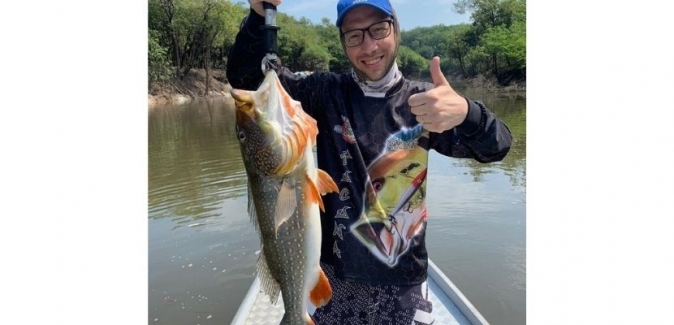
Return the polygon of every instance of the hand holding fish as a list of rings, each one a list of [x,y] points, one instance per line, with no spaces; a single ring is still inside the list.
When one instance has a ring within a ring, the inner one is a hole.
[[[466,118],[468,111],[468,105],[467,100],[455,91],[444,76],[440,67],[440,60],[437,56],[432,59],[430,66],[430,73],[434,84],[434,88],[424,93],[413,94],[408,100],[411,110],[416,116],[418,122],[422,124],[424,128],[430,131],[439,133],[450,129],[462,123]]]
[[[248,0],[249,3],[251,8],[259,15],[263,17],[265,16],[265,13],[263,7],[263,2],[267,2],[276,6],[279,6],[282,2],[282,0]]]

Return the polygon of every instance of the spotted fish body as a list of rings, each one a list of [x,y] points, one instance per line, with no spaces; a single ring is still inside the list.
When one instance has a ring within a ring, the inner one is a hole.
[[[333,293],[328,280],[320,266],[321,229],[319,208],[323,209],[321,194],[338,191],[337,185],[327,173],[316,168],[312,150],[315,144],[318,131],[315,120],[303,111],[299,102],[293,100],[283,88],[275,72],[269,69],[261,86],[255,91],[231,90],[236,106],[236,128],[248,181],[249,214],[260,235],[262,248],[257,265],[257,273],[261,280],[263,290],[275,304],[280,291],[283,299],[285,311],[281,324],[314,324],[307,312],[308,298],[316,308],[326,304]]]

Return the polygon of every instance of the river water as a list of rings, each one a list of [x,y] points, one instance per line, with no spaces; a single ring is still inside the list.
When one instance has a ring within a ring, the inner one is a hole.
[[[260,241],[247,215],[246,178],[234,130],[233,104],[226,100],[204,100],[182,105],[158,107],[149,110],[148,229],[148,306],[149,324],[229,324],[254,277],[254,268]],[[526,102],[523,96],[490,94],[466,91],[469,98],[480,99],[508,125],[514,135],[514,143],[507,157],[501,162],[487,164],[445,157],[431,151],[429,161],[427,246],[430,257],[459,288],[492,325],[524,325],[526,320]]]

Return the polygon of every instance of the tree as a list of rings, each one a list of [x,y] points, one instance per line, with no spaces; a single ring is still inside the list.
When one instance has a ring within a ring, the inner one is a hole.
[[[176,68],[176,76],[183,76],[190,68],[197,67],[224,66],[224,57],[229,48],[233,43],[240,22],[249,10],[241,4],[233,4],[229,1],[213,0],[148,0],[148,25],[150,29],[160,31],[159,41],[160,45],[170,48],[172,65]]]
[[[428,70],[428,60],[417,53],[411,49],[405,46],[401,45],[398,50],[397,63],[401,72],[404,76],[414,78],[418,78]]]
[[[173,65],[179,70],[180,64],[180,49],[177,32],[175,28],[176,10],[176,3],[172,0],[149,0],[148,5],[148,11],[149,27],[157,30],[161,30],[163,34],[161,38],[166,42],[170,43]],[[176,70],[176,76],[178,71]]]
[[[169,80],[171,73],[171,67],[166,48],[159,43],[160,32],[155,30],[150,29],[148,35],[149,44],[148,45],[148,82],[159,82]]]
[[[328,66],[329,71],[340,72],[348,71],[350,68],[350,64],[344,53],[340,40],[339,31],[328,18],[323,18],[320,24],[314,25],[312,27],[316,32],[316,33],[319,38],[319,46],[325,49],[330,56]]]
[[[470,38],[472,31],[472,26],[465,24],[453,26],[448,30],[446,52],[447,56],[456,60],[461,73],[467,77],[469,74],[467,68],[465,59],[470,49],[469,42],[465,41]]]
[[[336,49],[339,45],[335,27],[329,27],[329,20],[324,19],[321,25],[313,25],[308,19],[302,18],[299,22],[290,16],[281,13],[277,17],[277,23],[281,28],[278,34],[278,40],[279,52],[282,64],[293,71],[314,70],[319,70],[328,71],[331,67],[331,63],[335,57]]]
[[[500,55],[505,63],[504,68],[524,68],[526,63],[526,53],[525,30],[523,23],[518,22],[507,28],[500,26],[489,28],[483,36],[483,43],[487,52]]]
[[[525,0],[459,0],[454,4],[455,10],[459,13],[463,14],[468,11],[472,11],[471,18],[478,34],[480,38],[487,37],[488,39],[482,39],[482,45],[490,57],[491,61],[491,67],[495,75],[499,75],[499,68],[500,64],[498,59],[500,51],[504,48],[504,42],[508,41],[508,37],[503,34],[509,33],[512,24],[525,23],[526,11]],[[521,28],[517,27],[519,33]],[[508,33],[503,31],[508,29]]]
[[[515,21],[524,21],[526,14],[525,0],[459,0],[454,4],[454,8],[457,13],[464,14],[468,11],[471,11],[471,18],[476,26],[479,26],[483,31],[491,27],[502,25],[509,28]]]
[[[442,56],[441,69],[448,74],[461,74],[467,77],[482,75],[489,78],[494,76],[502,82],[506,82],[517,74],[524,75],[526,64],[526,0],[459,0],[454,6],[456,11],[462,13],[471,12],[471,24],[444,25],[416,28],[401,32],[402,42],[399,49],[398,66],[406,76],[429,79],[428,62],[435,55]],[[209,75],[212,68],[225,68],[226,57],[239,30],[239,24],[249,11],[248,4],[244,2],[235,3],[221,0],[148,0],[148,63],[150,80],[163,80],[167,78],[165,71],[167,64],[173,67],[173,77],[182,78],[191,68],[205,68]],[[315,24],[303,16],[300,20],[279,11],[277,17],[279,54],[283,65],[294,71],[310,70],[346,72],[352,68],[340,41],[339,31],[327,17]]]

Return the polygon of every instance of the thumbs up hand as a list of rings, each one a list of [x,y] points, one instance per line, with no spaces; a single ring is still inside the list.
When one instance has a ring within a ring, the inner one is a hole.
[[[423,93],[413,94],[408,100],[412,113],[416,115],[417,122],[422,123],[424,128],[430,131],[439,133],[450,129],[462,123],[466,118],[468,111],[468,104],[466,99],[455,92],[443,74],[440,68],[440,59],[436,56],[431,60],[430,67],[430,73],[434,84],[434,88]]]

